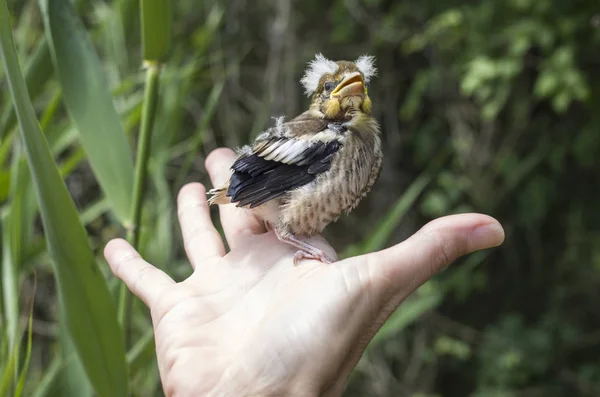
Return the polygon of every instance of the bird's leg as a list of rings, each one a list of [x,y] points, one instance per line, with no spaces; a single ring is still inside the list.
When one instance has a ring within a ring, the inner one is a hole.
[[[288,234],[284,235],[279,232],[277,228],[273,228],[275,234],[280,241],[284,242],[293,246],[299,249],[295,254],[293,260],[295,266],[297,266],[299,261],[302,259],[313,259],[318,260],[324,263],[329,264],[334,262],[324,251],[296,237],[292,234]]]

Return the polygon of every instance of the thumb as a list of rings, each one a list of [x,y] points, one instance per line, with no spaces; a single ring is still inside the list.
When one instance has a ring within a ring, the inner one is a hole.
[[[490,216],[479,214],[461,214],[439,218],[429,223],[408,239],[401,243],[387,249],[367,255],[371,274],[380,275],[379,279],[392,283],[397,289],[398,283],[409,283],[415,288],[422,284],[435,274],[450,264],[460,256],[476,251],[501,245],[504,240],[504,231],[499,222]]]

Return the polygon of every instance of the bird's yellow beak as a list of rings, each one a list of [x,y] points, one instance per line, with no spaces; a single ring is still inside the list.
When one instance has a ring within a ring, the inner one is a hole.
[[[332,98],[342,98],[350,96],[364,96],[365,92],[364,86],[364,82],[362,76],[359,72],[355,72],[346,76],[333,91],[330,96]]]

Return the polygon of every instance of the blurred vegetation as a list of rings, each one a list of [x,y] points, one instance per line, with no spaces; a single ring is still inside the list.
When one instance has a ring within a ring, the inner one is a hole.
[[[164,24],[164,36],[141,23],[139,0],[69,0],[8,0],[8,8],[17,51],[41,132],[29,119],[28,129],[19,130],[6,70],[0,68],[0,203],[2,246],[2,281],[0,299],[0,393],[20,394],[19,377],[26,372],[23,396],[91,396],[93,386],[99,395],[119,395],[127,390],[99,391],[101,375],[89,361],[97,340],[82,331],[100,321],[109,336],[116,318],[102,322],[119,300],[119,284],[110,274],[101,254],[105,242],[131,229],[133,165],[142,118],[152,133],[139,241],[142,255],[180,280],[189,273],[175,219],[173,197],[186,181],[209,183],[203,164],[206,154],[218,146],[239,147],[269,125],[273,116],[299,114],[308,104],[299,83],[304,66],[318,51],[333,59],[355,59],[365,52],[376,56],[379,75],[368,88],[384,132],[385,168],[371,195],[350,215],[327,229],[325,235],[344,256],[374,250],[403,240],[431,218],[471,210],[495,215],[504,225],[508,237],[502,248],[465,257],[421,288],[403,304],[373,341],[349,382],[346,396],[479,397],[600,396],[600,191],[600,77],[600,12],[596,1],[509,0],[455,1],[334,0],[330,2],[278,0],[174,0],[171,25],[155,14],[151,24]],[[128,366],[129,388],[137,396],[162,396],[153,350],[150,320],[142,304],[135,300],[129,317],[133,341],[125,358],[118,342],[95,359]],[[144,117],[145,73],[142,60],[150,54],[163,62],[154,121]],[[56,260],[76,235],[89,241],[73,257]],[[105,278],[95,279],[88,268],[73,260],[76,256],[95,261]],[[75,205],[48,181],[60,174]],[[143,48],[142,27],[155,48]],[[80,305],[63,298],[87,295]],[[85,307],[86,302],[105,306],[100,312]],[[32,322],[32,345],[28,344],[28,322]],[[72,226],[78,216],[86,232]],[[25,115],[29,105],[24,94],[21,105]],[[31,157],[32,146],[42,154]]]

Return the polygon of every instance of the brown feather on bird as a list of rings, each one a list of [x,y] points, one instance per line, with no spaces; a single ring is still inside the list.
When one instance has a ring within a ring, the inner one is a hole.
[[[371,115],[371,104],[366,85],[376,73],[373,56],[361,56],[354,62],[329,60],[319,54],[310,63],[301,81],[307,94],[313,96],[309,110],[288,121],[282,117],[277,119],[275,125],[259,135],[251,145],[247,145],[238,150],[236,159],[231,167],[231,176],[224,185],[209,191],[208,203],[223,205],[232,203],[252,211],[272,229],[279,239],[299,249],[294,258],[295,265],[301,258],[314,259],[327,263],[333,262],[323,251],[303,240],[323,231],[328,224],[337,220],[341,214],[350,212],[369,192],[379,176],[383,158],[379,124]]]

